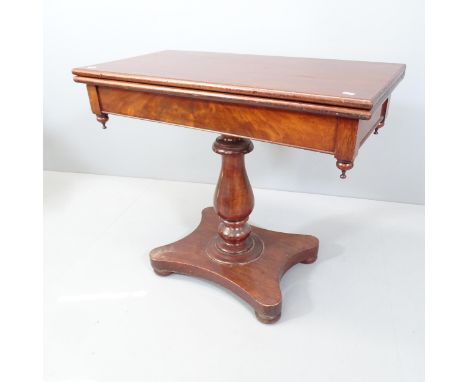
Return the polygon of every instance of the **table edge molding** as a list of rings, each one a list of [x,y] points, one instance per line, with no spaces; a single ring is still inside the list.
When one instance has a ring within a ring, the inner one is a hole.
[[[293,101],[262,97],[202,90],[182,88],[170,86],[164,86],[138,83],[134,82],[112,80],[92,77],[74,76],[74,81],[78,83],[83,83],[88,85],[99,86],[146,92],[169,95],[227,102],[252,106],[266,107],[293,111],[342,117],[357,119],[367,120],[371,118],[374,109],[367,110],[343,107],[305,102]],[[388,93],[383,93],[384,96]]]

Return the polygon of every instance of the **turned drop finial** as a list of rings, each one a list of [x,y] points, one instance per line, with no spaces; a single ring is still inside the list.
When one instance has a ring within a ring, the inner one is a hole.
[[[102,128],[105,129],[107,128],[106,123],[107,122],[109,118],[107,114],[96,114],[96,120],[102,124]]]
[[[347,179],[346,172],[347,171],[353,168],[353,162],[351,161],[342,161],[338,160],[336,163],[337,168],[341,170],[340,178],[343,179]]]
[[[379,122],[375,128],[374,133],[374,135],[378,135],[380,133],[378,132],[381,127],[383,127],[383,123],[381,122]]]
[[[381,117],[374,130],[374,134],[377,135],[379,134],[379,129],[383,127],[385,123],[385,117],[384,115],[382,116]]]

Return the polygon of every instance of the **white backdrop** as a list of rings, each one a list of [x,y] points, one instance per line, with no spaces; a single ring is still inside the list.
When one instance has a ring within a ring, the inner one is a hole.
[[[347,180],[340,180],[333,156],[257,142],[254,151],[247,156],[247,167],[252,185],[256,187],[415,203],[424,203],[424,0],[371,0],[355,1],[337,0],[317,1],[303,0],[275,1],[238,0],[231,2],[216,0],[183,1],[179,0],[136,0],[128,1],[92,0],[71,1],[45,0],[44,29],[44,167],[48,170],[79,172],[212,183],[216,183],[221,159],[210,150],[216,135],[168,125],[111,116],[106,130],[101,130],[90,109],[85,85],[73,83],[71,68],[168,49],[190,50],[394,62],[407,64],[406,76],[392,95],[388,120],[378,136],[371,136],[361,149]]]

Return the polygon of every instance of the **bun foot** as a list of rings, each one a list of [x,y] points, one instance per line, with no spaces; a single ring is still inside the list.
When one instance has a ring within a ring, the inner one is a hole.
[[[313,252],[309,254],[309,256],[304,260],[300,262],[303,264],[309,264],[313,263],[317,260],[318,246],[317,244],[317,246],[313,251]]]
[[[153,268],[154,272],[159,276],[165,277],[163,276],[168,276],[174,272],[162,270],[158,270]]]
[[[281,313],[280,313],[275,316],[268,316],[263,314],[256,311],[255,314],[257,319],[262,323],[267,324],[271,324],[275,323],[280,319],[281,315]]]

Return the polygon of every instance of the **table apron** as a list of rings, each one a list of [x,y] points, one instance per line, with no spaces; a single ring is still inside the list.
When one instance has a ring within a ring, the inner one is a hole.
[[[104,113],[120,115],[184,126],[284,145],[322,152],[331,153],[335,151],[336,132],[339,118],[335,116],[322,115],[255,106],[250,106],[218,101],[210,101],[188,97],[143,92],[100,86],[97,89],[101,111]],[[357,124],[359,120],[353,120]]]

